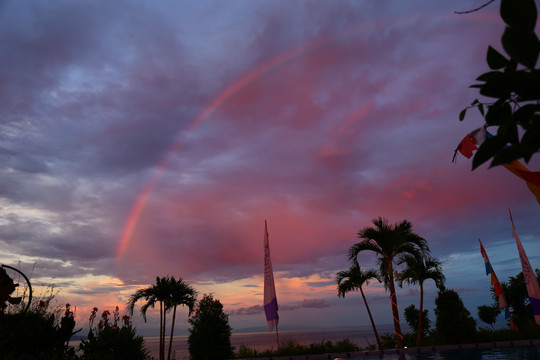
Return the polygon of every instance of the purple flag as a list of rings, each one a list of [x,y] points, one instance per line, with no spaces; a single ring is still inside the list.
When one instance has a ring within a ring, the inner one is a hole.
[[[264,246],[265,253],[264,251],[264,308],[270,332],[275,326],[277,330],[279,320],[277,299],[276,294],[271,260],[270,255],[269,243],[268,238],[269,238],[266,220],[265,221]]]

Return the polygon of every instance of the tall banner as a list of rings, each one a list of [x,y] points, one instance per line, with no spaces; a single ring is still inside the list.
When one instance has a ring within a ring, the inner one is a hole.
[[[512,225],[513,235],[516,241],[517,246],[519,254],[526,286],[529,296],[530,302],[533,312],[535,318],[535,322],[540,326],[540,288],[537,280],[536,275],[531,266],[527,256],[521,243],[514,225],[510,209],[509,208],[509,212]]]
[[[275,327],[277,332],[278,321],[279,323],[278,308],[272,265],[270,254],[269,241],[269,237],[266,220],[265,219],[264,242],[264,308],[270,332]]]
[[[491,275],[491,284],[493,287],[495,294],[498,298],[499,308],[504,309],[505,313],[505,318],[508,319],[510,318],[510,315],[507,302],[505,298],[504,293],[501,286],[499,281],[492,267],[487,254],[480,239],[479,238],[480,248],[481,254],[484,260],[485,264],[486,275]]]

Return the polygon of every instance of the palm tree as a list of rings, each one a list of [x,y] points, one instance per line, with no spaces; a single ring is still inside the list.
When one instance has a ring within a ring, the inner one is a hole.
[[[182,305],[187,306],[189,310],[188,316],[190,316],[194,308],[196,299],[196,292],[190,285],[183,281],[183,279],[179,277],[178,281],[173,277],[169,279],[169,284],[171,291],[170,297],[167,302],[166,305],[168,309],[173,308],[173,314],[170,337],[167,360],[170,360],[171,358],[172,343],[173,337],[177,306]]]
[[[403,337],[401,331],[394,280],[393,262],[406,253],[415,256],[422,256],[425,252],[429,251],[426,240],[416,234],[412,230],[412,225],[407,219],[393,225],[389,225],[387,219],[379,217],[372,221],[375,227],[365,227],[358,232],[358,236],[362,241],[353,245],[349,251],[349,257],[351,260],[357,258],[358,254],[363,251],[368,250],[375,252],[378,256],[378,263],[386,286],[390,291],[390,297],[394,326],[396,337],[396,347],[403,347]]]
[[[398,283],[401,288],[403,283],[412,284],[418,283],[420,287],[420,299],[419,314],[417,334],[417,346],[422,345],[422,331],[423,309],[423,285],[424,281],[430,279],[434,281],[439,290],[444,290],[445,275],[442,272],[441,262],[437,259],[432,257],[427,254],[422,257],[419,257],[406,254],[399,260],[398,265],[405,263],[406,267],[398,276]]]
[[[377,272],[374,270],[367,270],[365,271],[361,269],[356,258],[351,262],[353,262],[349,269],[345,271],[339,271],[336,275],[336,280],[338,284],[338,297],[345,297],[345,294],[354,290],[359,290],[361,294],[367,310],[373,329],[379,349],[382,350],[382,345],[372,317],[372,315],[362,288],[363,285],[369,285],[369,280],[374,278],[378,280]]]
[[[146,313],[149,307],[154,308],[157,302],[159,303],[160,311],[160,351],[159,360],[165,360],[165,355],[166,317],[166,313],[174,308],[171,336],[171,342],[174,328],[174,324],[177,305],[187,305],[191,312],[193,308],[195,300],[195,291],[180,278],[178,282],[173,278],[167,277],[161,278],[156,276],[156,284],[152,285],[147,288],[140,289],[130,296],[127,306],[131,316],[136,302],[143,298],[146,302],[140,309],[140,313],[146,323]]]

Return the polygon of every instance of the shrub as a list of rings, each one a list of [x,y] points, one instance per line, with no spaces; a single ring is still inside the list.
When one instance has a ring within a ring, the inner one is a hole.
[[[192,327],[189,330],[188,345],[191,359],[196,360],[202,359],[207,360],[217,359],[216,360],[231,358],[233,355],[234,347],[231,346],[231,333],[232,329],[228,321],[228,315],[223,312],[223,307],[219,300],[213,298],[213,294],[204,294],[202,299],[198,303],[193,316],[188,320]]]
[[[126,315],[123,316],[120,323],[120,317],[118,306],[113,313],[113,322],[109,320],[110,312],[107,310],[103,311],[101,319],[96,328],[92,328],[93,322],[99,309],[95,307],[92,312],[89,319],[90,328],[87,340],[82,340],[79,348],[83,353],[80,359],[87,360],[119,360],[123,359],[142,360],[151,359],[148,350],[145,349],[143,337],[136,334],[136,329],[132,325],[130,317]]]
[[[54,313],[48,313],[45,303],[40,303],[41,307],[39,311],[30,311],[25,314],[21,313],[14,314],[10,313],[0,317],[0,359],[4,360],[13,359],[69,359],[76,358],[74,348],[67,345],[73,333],[75,323],[73,313],[70,309],[70,305],[66,303],[66,309],[61,319],[57,321]]]
[[[347,339],[335,342],[321,340],[321,343],[313,343],[309,345],[303,345],[293,340],[288,339],[277,349],[268,349],[259,351],[248,347],[242,344],[234,355],[234,358],[240,359],[244,358],[267,358],[283,356],[313,355],[318,354],[344,353],[357,351],[361,350],[358,346]]]

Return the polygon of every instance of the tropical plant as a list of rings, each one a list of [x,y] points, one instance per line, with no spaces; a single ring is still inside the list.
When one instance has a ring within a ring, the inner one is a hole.
[[[374,270],[362,270],[360,267],[356,258],[354,258],[349,269],[345,271],[339,271],[336,275],[336,280],[338,284],[338,297],[345,297],[345,294],[351,291],[360,291],[369,316],[370,320],[379,349],[382,349],[382,345],[369,307],[364,293],[362,287],[364,285],[369,285],[369,279],[378,279],[378,273]]]
[[[234,358],[238,359],[259,358],[266,358],[285,357],[292,358],[292,356],[305,356],[306,359],[310,357],[306,355],[333,354],[357,352],[362,349],[357,345],[347,338],[336,342],[322,340],[319,342],[308,345],[301,344],[291,339],[287,339],[279,348],[275,349],[274,348],[262,350],[251,348],[245,345],[240,345],[238,350],[234,353]]]
[[[159,360],[165,360],[166,317],[166,313],[173,308],[173,317],[170,337],[168,358],[170,359],[171,353],[171,346],[174,328],[174,324],[176,315],[176,309],[178,305],[184,305],[189,307],[190,315],[194,305],[196,293],[194,289],[180,278],[177,281],[174,277],[156,277],[156,284],[152,285],[147,288],[140,289],[131,295],[127,304],[129,312],[132,316],[135,303],[141,299],[145,299],[146,303],[140,307],[140,312],[145,322],[148,308],[154,308],[157,302],[159,303],[160,311],[160,338],[159,345],[160,349]]]
[[[113,321],[109,319],[110,312],[106,310],[102,312],[101,319],[95,328],[93,322],[97,314],[98,308],[94,307],[89,319],[89,331],[87,340],[82,340],[79,346],[79,350],[82,351],[81,360],[121,360],[125,359],[142,360],[151,359],[149,352],[145,347],[144,338],[136,333],[136,329],[132,325],[130,317],[125,314],[120,320],[120,314],[118,306],[113,312]]]
[[[170,286],[171,292],[170,296],[166,304],[168,309],[173,308],[173,316],[172,320],[169,344],[168,353],[168,360],[172,359],[171,358],[171,354],[173,337],[176,315],[177,306],[182,305],[187,306],[189,310],[188,316],[190,316],[193,311],[195,305],[196,299],[196,293],[194,289],[180,278],[177,281],[173,276],[167,280]]]
[[[419,310],[412,304],[404,309],[404,316],[411,329],[413,329],[414,335],[417,337],[416,333],[419,328],[419,323],[420,315]],[[428,310],[423,310],[422,315],[422,321],[423,323],[421,328],[422,336],[426,336],[429,332],[431,324],[431,320],[429,318],[429,314]]]
[[[77,332],[73,332],[75,325],[74,314],[71,310],[71,305],[67,303],[62,318],[57,318],[56,311],[50,311],[47,304],[41,300],[38,305],[34,307],[29,311],[25,313],[20,312],[3,314],[0,318],[0,359],[72,359],[76,358],[75,349],[69,345],[69,341],[73,334]]]
[[[466,309],[461,298],[455,290],[446,289],[440,290],[435,301],[436,306],[435,310],[436,318],[436,330],[439,336],[448,343],[455,344],[462,343],[466,341],[470,341],[476,331],[476,321],[470,316],[470,312]]]
[[[374,227],[365,227],[358,232],[358,236],[362,241],[353,245],[349,251],[349,260],[356,259],[359,253],[366,250],[375,252],[378,256],[377,261],[380,267],[380,272],[383,278],[385,285],[390,291],[390,298],[393,317],[394,329],[396,336],[396,347],[403,347],[403,338],[401,330],[394,279],[394,269],[393,265],[396,260],[405,254],[408,254],[419,257],[429,250],[426,240],[421,237],[412,231],[412,224],[406,220],[390,225],[387,219],[380,217],[373,220]]]
[[[430,279],[434,281],[438,289],[442,290],[444,287],[445,277],[442,271],[441,263],[438,259],[434,258],[427,254],[423,256],[415,256],[408,254],[404,254],[398,262],[398,265],[405,264],[406,268],[402,272],[398,274],[398,283],[401,288],[403,283],[412,284],[418,284],[420,288],[420,295],[419,314],[417,334],[417,344],[418,346],[422,345],[422,339],[423,335],[422,326],[423,311],[424,283],[426,280]]]
[[[506,282],[500,283],[511,311],[513,320],[514,320],[515,324],[519,330],[532,329],[540,327],[535,323],[534,316],[530,301],[530,298],[527,290],[525,277],[522,271],[515,276],[510,276]],[[492,290],[492,295],[496,305],[498,308],[498,297]],[[540,269],[535,269],[537,281],[540,281]]]
[[[540,42],[535,32],[537,17],[537,8],[534,0],[500,0],[500,15],[506,25],[501,38],[502,46],[506,54],[502,54],[490,45],[487,50],[487,64],[490,70],[476,78],[481,83],[470,86],[479,89],[480,94],[494,100],[486,104],[475,99],[470,106],[462,110],[459,115],[460,121],[464,119],[467,109],[477,107],[481,114],[485,119],[485,126],[497,126],[497,132],[481,144],[473,159],[473,169],[492,158],[490,166],[508,164],[515,160],[523,158],[527,163],[540,149],[540,69],[536,68],[537,61],[540,53]]]
[[[229,359],[233,357],[234,349],[231,345],[231,333],[232,329],[228,320],[228,315],[223,312],[223,306],[219,300],[213,298],[213,294],[204,294],[202,299],[198,303],[193,316],[188,320],[191,325],[189,330],[188,345],[191,360],[214,360]]]
[[[500,314],[501,310],[497,305],[492,305],[490,306],[484,305],[477,307],[478,311],[477,313],[480,320],[486,323],[491,326],[491,329],[494,330],[494,326],[493,325],[496,321],[497,316]]]

